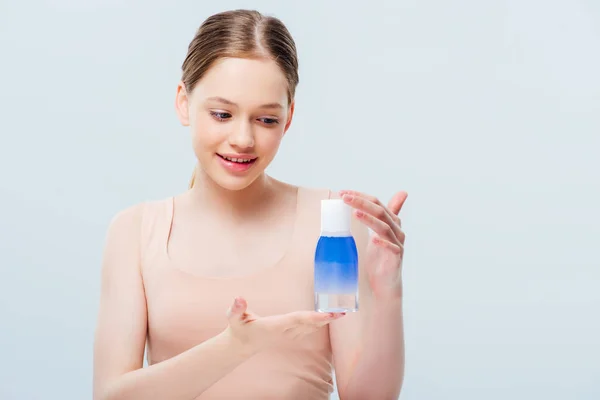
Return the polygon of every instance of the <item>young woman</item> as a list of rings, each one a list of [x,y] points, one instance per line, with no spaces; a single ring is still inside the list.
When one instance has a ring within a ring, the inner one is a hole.
[[[254,11],[238,10],[215,14],[204,22],[191,42],[176,95],[176,112],[182,124],[190,127],[193,148],[198,161],[189,190],[168,199],[150,201],[130,207],[116,215],[109,226],[102,269],[101,299],[94,349],[94,399],[186,400],[197,399],[327,399],[332,390],[332,369],[336,376],[341,400],[397,399],[403,383],[404,360],[401,270],[404,236],[397,216],[408,194],[399,191],[386,206],[372,196],[352,191],[339,192],[298,187],[275,180],[265,173],[292,121],[298,64],[294,41],[281,21]],[[353,230],[359,249],[360,287],[360,311],[346,315],[315,312],[313,288],[313,256],[320,229],[320,200],[340,196],[354,209]],[[145,349],[149,366],[142,367]]]

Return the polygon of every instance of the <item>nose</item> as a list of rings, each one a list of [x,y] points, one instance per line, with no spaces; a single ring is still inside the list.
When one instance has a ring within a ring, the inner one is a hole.
[[[252,148],[254,145],[254,136],[251,125],[248,123],[240,123],[231,133],[228,138],[228,142],[233,148],[242,149],[242,150]]]

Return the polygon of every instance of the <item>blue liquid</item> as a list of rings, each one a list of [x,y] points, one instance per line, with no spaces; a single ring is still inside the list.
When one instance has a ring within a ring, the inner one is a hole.
[[[355,241],[352,236],[335,237],[321,236],[318,241],[315,253],[314,270],[315,310],[325,312],[333,312],[356,311],[358,307],[358,255]]]

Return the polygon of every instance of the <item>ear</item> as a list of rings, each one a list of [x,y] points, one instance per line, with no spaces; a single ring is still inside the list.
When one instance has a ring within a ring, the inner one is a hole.
[[[175,102],[175,106],[178,118],[183,126],[189,126],[189,101],[188,94],[185,87],[184,83],[180,81],[178,84]]]
[[[288,119],[285,126],[284,131],[284,136],[290,126],[292,121],[295,108],[295,101],[292,101],[291,105],[290,103]]]

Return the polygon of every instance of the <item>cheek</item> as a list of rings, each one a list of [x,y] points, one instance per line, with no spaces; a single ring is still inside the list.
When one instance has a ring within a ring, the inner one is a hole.
[[[210,150],[221,142],[226,135],[223,131],[222,127],[216,124],[209,119],[204,118],[200,118],[195,120],[193,125],[191,126],[192,130],[192,138],[195,150],[197,151],[206,150]]]
[[[255,139],[256,143],[256,147],[260,148],[263,152],[267,152],[276,151],[278,148],[284,135],[283,134],[283,130],[277,130],[273,129],[265,132],[261,132],[256,135]]]

